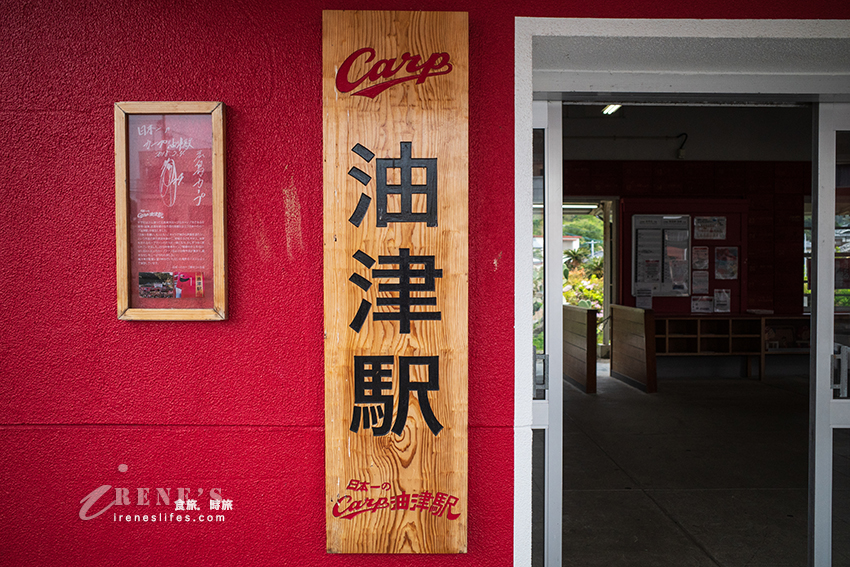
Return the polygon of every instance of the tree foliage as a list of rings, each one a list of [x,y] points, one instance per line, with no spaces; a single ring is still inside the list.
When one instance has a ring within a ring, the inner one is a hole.
[[[566,267],[565,272],[580,269],[588,259],[589,255],[589,250],[585,248],[577,248],[579,249],[568,250],[564,251],[564,256]]]
[[[597,257],[588,259],[584,265],[584,269],[587,274],[602,279],[604,275],[604,260],[602,256],[597,256]]]
[[[577,236],[581,237],[581,245],[585,246],[589,240],[594,240],[601,243],[603,241],[604,231],[603,221],[592,215],[563,215],[563,234]]]

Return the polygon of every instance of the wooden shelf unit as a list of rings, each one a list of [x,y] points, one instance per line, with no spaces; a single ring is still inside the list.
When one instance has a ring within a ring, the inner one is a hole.
[[[794,354],[807,354],[809,350],[808,334],[810,322],[809,316],[720,316],[716,315],[696,316],[655,316],[656,356],[758,356],[760,361],[759,374],[764,379],[766,357],[771,355]]]

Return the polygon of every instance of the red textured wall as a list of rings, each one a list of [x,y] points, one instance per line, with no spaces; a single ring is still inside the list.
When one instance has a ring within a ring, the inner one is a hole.
[[[481,3],[466,0],[407,2],[229,1],[46,2],[7,3],[0,14],[0,173],[0,270],[0,503],[0,565],[372,565],[372,556],[327,556],[324,548],[321,185],[321,9],[449,9],[470,11],[470,430],[469,553],[462,556],[385,557],[380,565],[508,565],[512,563],[513,347],[513,16],[520,15],[563,17],[751,17],[796,18],[850,17],[845,0],[740,3],[727,0],[701,2],[608,0],[586,3],[544,0],[520,14],[509,0]],[[228,243],[231,320],[221,323],[131,323],[115,319],[113,103],[122,100],[220,100],[227,104]],[[213,487],[235,503],[224,524],[125,524],[112,521],[111,513],[157,513],[157,506],[117,506],[92,521],[79,520],[80,500],[102,484],[129,488],[132,503],[138,488],[183,487],[207,497]]]

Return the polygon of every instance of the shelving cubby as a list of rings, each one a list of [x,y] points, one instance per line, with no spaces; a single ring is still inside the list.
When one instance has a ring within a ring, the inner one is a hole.
[[[720,356],[725,355],[758,356],[760,361],[760,375],[764,378],[765,356],[777,354],[800,354],[809,352],[809,316],[689,316],[655,316],[656,346],[656,354],[660,356]]]

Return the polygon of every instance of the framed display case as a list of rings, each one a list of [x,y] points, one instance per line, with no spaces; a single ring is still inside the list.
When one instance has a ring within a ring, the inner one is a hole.
[[[649,290],[652,296],[689,296],[691,284],[690,259],[690,215],[632,215],[632,240],[633,244],[632,267],[632,294],[637,296],[638,290]]]
[[[223,320],[227,319],[226,268],[224,104],[217,102],[120,102],[115,104],[117,307],[118,318],[124,320]]]

